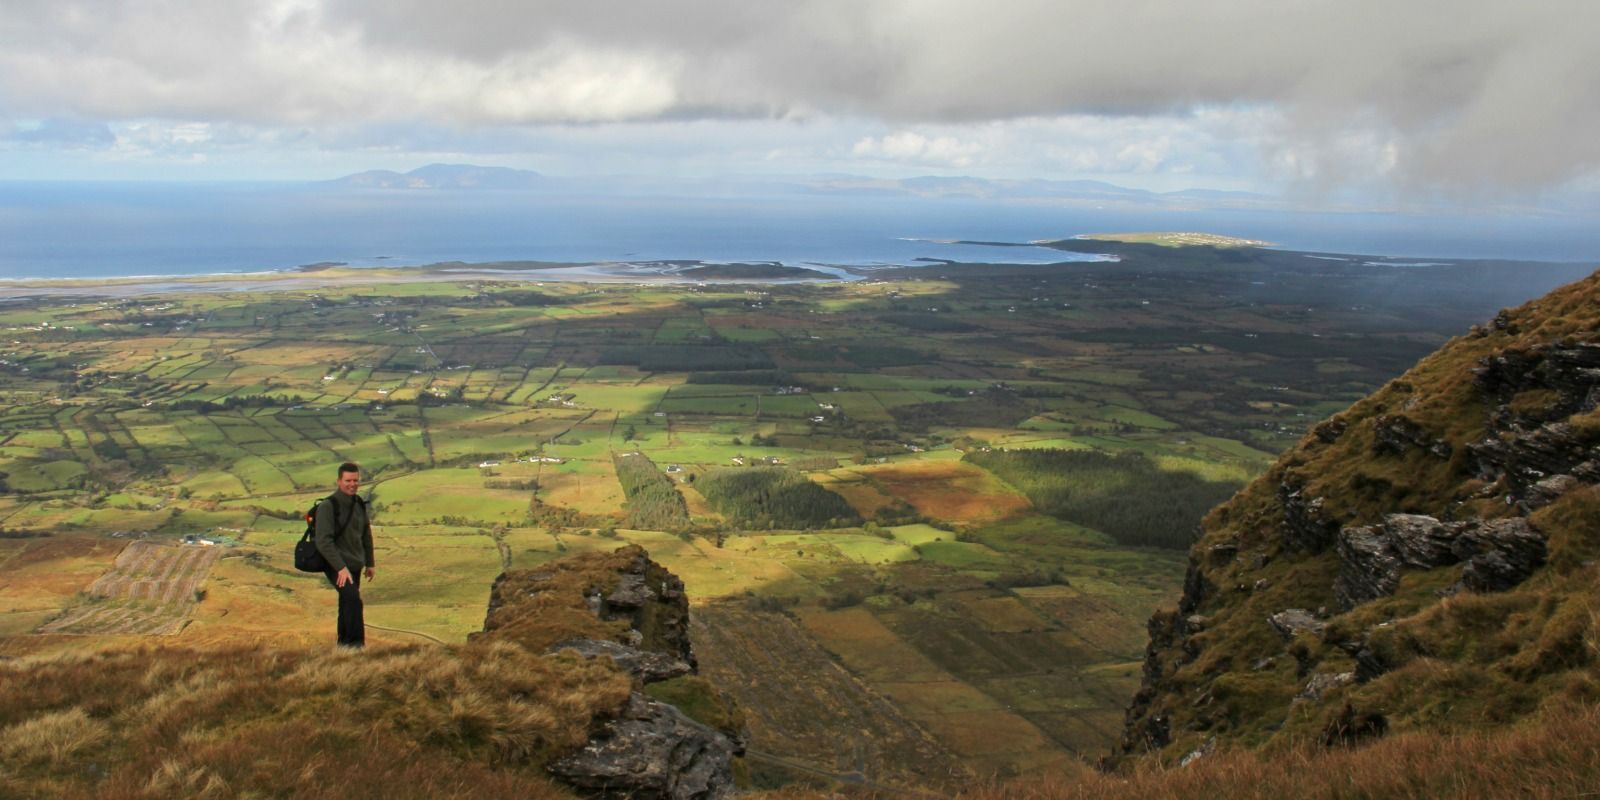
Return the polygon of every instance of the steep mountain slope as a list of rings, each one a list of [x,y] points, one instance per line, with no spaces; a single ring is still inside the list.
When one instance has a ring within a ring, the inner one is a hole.
[[[1330,745],[1416,730],[1455,732],[1477,730],[1600,699],[1596,615],[1600,600],[1600,412],[1600,277],[1598,273],[1475,327],[1350,409],[1320,424],[1255,483],[1209,514],[1194,547],[1179,608],[1152,617],[1143,686],[1129,710],[1119,758],[1154,752],[1172,760],[1221,745],[1286,749],[1314,742]]]

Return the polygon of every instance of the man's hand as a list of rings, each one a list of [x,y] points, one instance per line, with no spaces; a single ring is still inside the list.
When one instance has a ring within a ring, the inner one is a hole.
[[[373,579],[375,572],[375,567],[367,566],[364,570],[364,576],[366,580],[370,581]]]
[[[353,578],[348,568],[341,568],[336,576],[335,583],[336,587],[341,588],[353,580]]]

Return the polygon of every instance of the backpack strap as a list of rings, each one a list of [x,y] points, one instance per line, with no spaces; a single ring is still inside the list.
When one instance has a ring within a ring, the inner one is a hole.
[[[344,524],[339,518],[338,509],[338,504],[335,499],[334,495],[331,494],[325,499],[332,508],[334,513],[335,527],[335,537],[341,532]]]

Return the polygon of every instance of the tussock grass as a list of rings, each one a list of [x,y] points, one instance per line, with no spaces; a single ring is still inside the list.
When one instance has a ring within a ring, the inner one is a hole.
[[[90,718],[80,707],[44,714],[10,726],[0,731],[0,760],[12,765],[27,764],[42,764],[58,765],[104,738],[107,733],[107,726],[103,721]]]
[[[583,745],[596,718],[615,712],[627,698],[631,680],[606,664],[562,657],[542,658],[510,643],[493,641],[453,648],[410,646],[341,653],[241,649],[210,651],[142,649],[0,665],[0,757],[8,770],[0,775],[0,796],[188,797],[258,795],[312,797],[560,796],[538,769],[556,755]]]
[[[1044,776],[976,789],[959,795],[962,800],[1116,800],[1190,800],[1213,797],[1272,800],[1287,798],[1528,798],[1538,800],[1587,796],[1600,782],[1600,706],[1587,705],[1547,715],[1508,729],[1449,735],[1420,732],[1398,735],[1361,748],[1328,750],[1306,745],[1271,755],[1248,751],[1220,752],[1205,756],[1187,766],[1148,764],[1127,775],[1094,774],[1070,780]]]
[[[586,591],[613,588],[616,567],[636,555],[637,548],[556,564],[562,591],[543,593],[550,616],[458,646],[373,646],[364,651],[314,651],[235,646],[206,650],[151,646],[0,661],[0,796],[135,798],[271,796],[278,797],[567,797],[544,776],[543,764],[586,743],[599,720],[618,712],[630,694],[633,679],[603,659],[538,655],[549,642],[572,634],[601,639],[621,634],[616,623],[598,621],[583,605]],[[512,623],[541,609],[518,608],[503,619]]]

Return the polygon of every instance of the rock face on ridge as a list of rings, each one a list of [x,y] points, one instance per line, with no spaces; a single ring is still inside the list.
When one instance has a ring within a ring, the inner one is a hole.
[[[588,554],[546,564],[540,568],[504,573],[495,580],[483,630],[473,638],[504,639],[549,656],[608,660],[633,676],[637,687],[619,713],[600,722],[585,748],[552,761],[548,771],[563,781],[594,796],[686,800],[724,797],[732,792],[731,758],[744,752],[742,743],[637,690],[640,685],[690,674],[696,667],[688,632],[688,603],[681,580],[650,559],[642,548],[629,545],[608,554]]]
[[[1430,569],[1465,562],[1460,582],[1448,590],[1502,591],[1518,585],[1544,563],[1547,551],[1545,540],[1523,518],[1445,523],[1425,515],[1392,514],[1379,525],[1347,528],[1340,531],[1338,545],[1340,573],[1333,589],[1340,609],[1347,611],[1367,601],[1394,594],[1399,584],[1402,568]]]
[[[1142,686],[1127,713],[1121,745],[1110,761],[1153,753],[1172,761],[1215,745],[1258,746],[1279,739],[1345,745],[1399,731],[1445,725],[1458,729],[1513,721],[1567,697],[1600,697],[1600,631],[1589,609],[1600,604],[1600,296],[1600,272],[1459,336],[1401,377],[1315,428],[1262,477],[1206,517],[1176,610],[1152,616]]]

